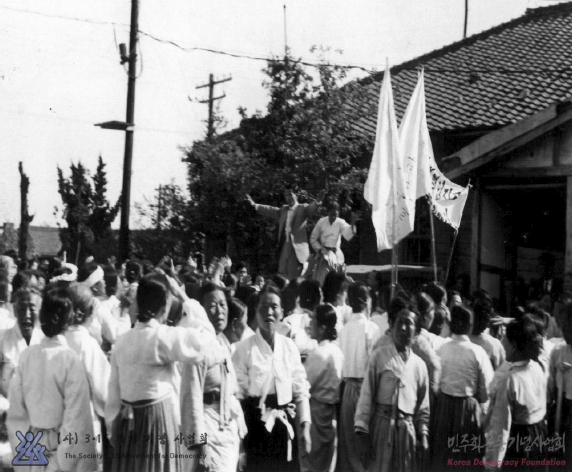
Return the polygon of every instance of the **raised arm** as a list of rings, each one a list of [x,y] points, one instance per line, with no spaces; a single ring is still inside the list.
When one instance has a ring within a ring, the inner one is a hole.
[[[266,217],[271,218],[278,220],[280,217],[280,208],[266,205],[256,204],[250,196],[251,195],[247,195],[246,198],[247,201],[255,211],[261,215]]]

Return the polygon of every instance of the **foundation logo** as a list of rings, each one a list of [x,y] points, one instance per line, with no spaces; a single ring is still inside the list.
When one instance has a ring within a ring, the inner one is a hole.
[[[17,454],[12,461],[12,466],[43,466],[48,465],[48,460],[44,455],[46,447],[40,444],[39,441],[43,434],[40,430],[35,437],[32,432],[27,432],[25,436],[19,431],[17,431],[16,435],[20,442],[16,447]]]

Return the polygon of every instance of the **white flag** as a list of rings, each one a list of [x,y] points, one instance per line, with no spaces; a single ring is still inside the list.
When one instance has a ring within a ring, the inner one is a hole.
[[[375,145],[367,180],[364,189],[364,197],[372,206],[372,222],[376,231],[378,251],[391,248],[413,230],[410,217],[410,209],[408,200],[406,199],[402,165],[401,150],[394,107],[389,68],[387,68],[382,82],[379,105]]]
[[[424,84],[424,75],[422,71],[400,126],[400,137],[403,149],[405,182],[408,199],[414,202],[417,198],[427,195],[429,196],[433,213],[441,220],[458,230],[468,194],[468,189],[453,183],[443,175],[437,166],[434,156],[427,123]]]

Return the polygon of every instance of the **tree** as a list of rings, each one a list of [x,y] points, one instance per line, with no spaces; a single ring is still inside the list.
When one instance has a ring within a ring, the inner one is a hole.
[[[30,182],[29,178],[24,171],[23,168],[22,162],[20,162],[18,167],[21,178],[21,182],[20,186],[21,192],[21,220],[19,232],[19,258],[25,261],[28,257],[29,226],[33,219],[28,210],[28,195]]]
[[[60,238],[64,249],[76,263],[83,261],[87,256],[92,255],[99,260],[105,260],[115,252],[116,243],[111,232],[111,225],[118,213],[120,198],[112,207],[107,198],[107,183],[105,166],[100,155],[95,176],[91,180],[89,172],[81,163],[71,165],[71,174],[69,178],[64,177],[62,170],[58,167],[58,188],[64,207],[62,216],[68,226],[60,229]]]
[[[184,159],[188,164],[192,211],[195,224],[204,233],[213,252],[227,251],[241,258],[258,259],[257,264],[264,264],[260,257],[275,259],[276,236],[273,224],[257,217],[243,202],[246,193],[250,193],[255,200],[279,206],[283,203],[282,193],[285,186],[299,185],[302,197],[310,198],[324,188],[328,189],[331,197],[339,200],[344,211],[360,208],[368,158],[371,154],[371,143],[355,132],[353,126],[359,118],[358,113],[352,105],[358,99],[356,89],[350,84],[340,88],[340,84],[347,78],[345,69],[322,60],[313,75],[308,73],[300,61],[288,56],[269,61],[264,71],[267,76],[264,84],[270,96],[266,117],[258,113],[248,117],[246,110],[240,108],[242,119],[239,128],[209,141],[196,142],[187,151]],[[314,48],[313,52],[323,55],[328,50]],[[248,252],[255,247],[255,255]]]
[[[164,255],[175,256],[186,256],[190,253],[201,249],[202,239],[200,232],[191,232],[189,226],[189,199],[185,195],[181,187],[173,183],[161,185],[155,195],[151,199],[146,198],[144,203],[139,203],[135,205],[139,218],[139,225],[142,229],[132,231],[131,246],[131,254],[141,259],[150,259],[154,262],[158,262]]]

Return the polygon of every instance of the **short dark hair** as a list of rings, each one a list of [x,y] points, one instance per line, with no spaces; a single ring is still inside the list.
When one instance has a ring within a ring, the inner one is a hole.
[[[103,268],[104,272],[104,277],[106,289],[106,295],[109,297],[116,295],[117,291],[118,277],[118,273],[113,266],[106,266]]]
[[[304,280],[299,287],[299,291],[300,307],[305,309],[314,310],[319,304],[321,300],[321,290],[319,282],[316,280]]]
[[[405,297],[401,296],[395,296],[390,302],[388,308],[388,320],[389,326],[393,326],[393,324],[399,312],[404,309],[408,306],[409,302]]]
[[[134,259],[127,261],[125,269],[125,277],[128,283],[133,283],[139,280],[141,276],[142,270],[143,270],[142,265],[138,260]]]
[[[349,282],[345,274],[339,273],[335,271],[330,271],[326,276],[323,284],[323,288],[324,302],[329,303],[334,303],[339,293],[349,288]]]
[[[458,305],[452,308],[451,315],[451,321],[450,328],[452,333],[458,335],[466,335],[470,334],[471,330],[471,321],[472,311],[467,307],[463,305]]]
[[[287,315],[291,313],[296,307],[296,300],[299,295],[300,285],[306,280],[302,277],[298,277],[291,279],[287,287],[282,292],[282,302],[284,313]]]
[[[150,273],[141,279],[137,291],[136,298],[138,306],[138,311],[137,319],[141,322],[146,322],[155,317],[160,311],[166,307],[167,301],[169,294],[169,290],[167,285],[152,273]]]
[[[432,282],[427,285],[426,289],[426,293],[431,296],[435,304],[441,304],[446,295],[446,291],[442,284],[436,282]]]
[[[242,261],[237,261],[233,266],[233,272],[237,272],[244,268],[248,269],[246,262]]]
[[[520,319],[516,320],[508,324],[506,328],[506,335],[509,342],[514,345],[517,350],[527,359],[538,361],[542,346],[542,338],[537,329],[537,322],[534,321],[530,315],[525,315]]]
[[[351,284],[348,289],[348,301],[349,305],[354,313],[358,313],[363,311],[367,306],[367,302],[370,297],[369,290],[367,286],[364,282],[359,281]]]
[[[419,292],[417,295],[417,307],[420,313],[424,314],[435,308],[435,305],[433,299],[427,293],[423,292]]]
[[[73,304],[71,294],[68,288],[60,284],[56,284],[47,288],[44,294],[40,311],[40,318],[41,328],[43,332],[47,337],[51,338],[64,332],[71,323],[73,315]]]
[[[16,273],[12,281],[12,291],[15,292],[23,288],[31,288],[31,278],[32,274],[30,270],[23,270]]]
[[[285,289],[288,285],[289,281],[284,275],[280,274],[276,274],[271,278],[271,282],[281,291]],[[269,283],[266,284],[269,285]]]
[[[220,291],[224,294],[226,294],[226,292],[219,286],[211,282],[207,282],[200,287],[199,292],[199,301],[202,305],[206,296],[207,295],[216,291]]]
[[[337,320],[337,314],[333,306],[329,304],[323,304],[316,307],[316,321],[319,326],[325,326],[325,338],[332,341],[337,339],[337,332],[336,328]]]

